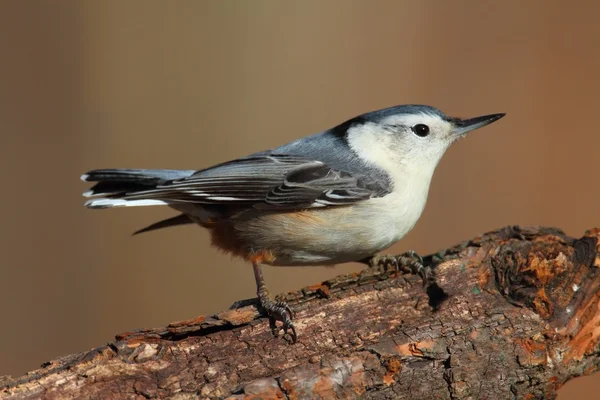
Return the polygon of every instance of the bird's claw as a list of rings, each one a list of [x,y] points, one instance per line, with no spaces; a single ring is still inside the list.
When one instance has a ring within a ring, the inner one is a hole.
[[[435,281],[433,270],[428,266],[424,266],[423,258],[414,251],[408,251],[399,255],[388,255],[376,256],[369,260],[369,265],[372,267],[381,267],[385,268],[389,265],[393,266],[395,271],[416,275],[420,276],[423,282],[423,286],[427,286]]]
[[[294,313],[287,303],[280,301],[274,301],[269,298],[261,299],[261,304],[269,316],[269,325],[274,336],[279,336],[279,332],[283,329],[284,336],[289,332],[293,344],[297,341],[297,335],[293,321]],[[282,322],[281,326],[277,326],[277,320]]]

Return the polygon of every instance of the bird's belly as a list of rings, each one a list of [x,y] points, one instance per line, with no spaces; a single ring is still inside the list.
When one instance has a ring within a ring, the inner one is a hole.
[[[378,198],[346,207],[333,207],[321,209],[310,209],[299,212],[273,213],[255,212],[234,218],[232,226],[227,231],[235,236],[236,246],[247,259],[257,252],[268,252],[274,256],[268,263],[274,265],[316,265],[333,264],[360,260],[370,256],[388,247],[401,238],[413,227],[420,214],[422,207],[418,211],[403,209],[390,209],[389,201],[382,201]]]

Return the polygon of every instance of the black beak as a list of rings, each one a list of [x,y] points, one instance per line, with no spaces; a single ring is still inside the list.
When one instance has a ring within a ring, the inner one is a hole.
[[[505,113],[495,114],[482,116],[469,119],[457,119],[453,121],[455,126],[454,133],[459,135],[463,135],[473,130],[483,127],[496,121],[505,116]]]

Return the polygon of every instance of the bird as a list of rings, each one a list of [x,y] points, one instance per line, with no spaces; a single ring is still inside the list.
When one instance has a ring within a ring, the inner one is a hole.
[[[85,207],[92,209],[140,206],[169,206],[180,214],[153,224],[136,232],[141,233],[168,227],[194,223],[208,229],[213,245],[231,255],[241,257],[253,266],[258,300],[268,317],[274,335],[290,333],[293,343],[297,340],[293,311],[288,304],[271,296],[262,273],[262,266],[304,266],[327,265],[358,261],[374,266],[391,261],[398,268],[426,277],[427,271],[420,256],[411,250],[397,257],[376,255],[403,238],[414,226],[424,210],[432,177],[440,160],[450,145],[475,130],[502,118],[506,114],[500,113],[465,119],[448,116],[433,106],[410,104],[394,106],[361,114],[322,132],[267,150],[198,170],[140,169],[96,169],[83,174],[81,180],[95,184],[82,195],[88,198]]]

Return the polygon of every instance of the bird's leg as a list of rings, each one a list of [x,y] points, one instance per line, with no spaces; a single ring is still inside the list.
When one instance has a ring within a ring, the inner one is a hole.
[[[282,328],[285,336],[290,329],[290,334],[292,339],[292,343],[296,343],[297,337],[296,331],[292,321],[293,317],[293,313],[290,307],[284,301],[277,301],[272,298],[266,286],[262,272],[261,265],[257,262],[253,262],[253,267],[257,288],[257,295],[260,303],[267,313],[269,317],[269,321],[270,327],[274,335],[278,336],[280,329]],[[281,328],[275,324],[278,320],[282,322]]]
[[[399,255],[376,255],[370,258],[363,260],[363,262],[373,268],[379,267],[386,270],[388,266],[392,266],[396,271],[418,275],[422,278],[423,285],[427,286],[435,281],[434,273],[430,266],[424,266],[423,262],[423,258],[414,251],[408,251]]]

